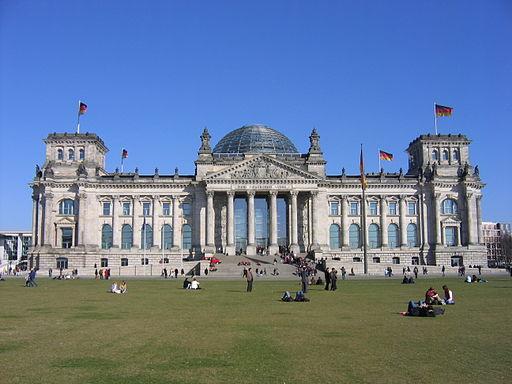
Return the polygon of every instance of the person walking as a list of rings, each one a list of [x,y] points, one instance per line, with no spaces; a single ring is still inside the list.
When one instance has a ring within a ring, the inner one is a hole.
[[[337,272],[335,268],[332,268],[330,276],[331,286],[331,291],[335,291],[337,288]]]
[[[415,277],[416,280],[418,277],[418,269],[416,265],[413,270]]]
[[[442,268],[441,272],[442,270],[442,276],[445,277],[445,267],[443,264]]]
[[[326,266],[325,269],[325,282],[326,280],[325,290],[329,290],[330,284],[330,273],[328,268]]]
[[[301,277],[301,285],[302,291],[303,293],[307,293],[308,285],[308,274],[306,268],[307,267],[303,267],[300,275]]]
[[[246,275],[247,285],[247,292],[252,292],[253,280],[253,276],[251,268],[248,268]]]

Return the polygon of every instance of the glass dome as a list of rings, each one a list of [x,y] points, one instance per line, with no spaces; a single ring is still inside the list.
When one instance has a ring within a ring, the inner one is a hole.
[[[279,132],[265,125],[251,125],[244,126],[233,131],[224,136],[218,143],[213,150],[213,154],[232,154],[255,153],[290,154],[297,154],[298,152],[293,143],[285,136]]]

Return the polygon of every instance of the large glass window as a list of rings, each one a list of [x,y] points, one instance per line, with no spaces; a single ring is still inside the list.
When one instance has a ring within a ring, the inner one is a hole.
[[[397,215],[397,203],[395,202],[389,202],[388,207],[389,216],[390,215]]]
[[[190,225],[186,224],[182,226],[182,248],[185,250],[191,250],[192,248],[192,228]]]
[[[62,200],[59,205],[59,214],[64,215],[73,215],[74,213],[74,200],[68,199],[64,199],[66,200]]]
[[[443,202],[443,213],[446,214],[456,214],[457,212],[457,203],[452,199],[445,199]]]
[[[58,149],[57,152],[57,160],[63,160],[64,156],[63,154],[63,150],[62,149]]]
[[[432,159],[433,161],[437,161],[439,159],[438,152],[437,150],[433,150],[432,153]]]
[[[145,249],[150,249],[153,245],[153,231],[152,226],[148,224],[144,224],[142,227],[141,232],[141,240],[142,248]]]
[[[418,246],[418,242],[417,227],[415,224],[411,223],[407,225],[407,241],[408,247],[416,247]]]
[[[73,228],[69,227],[63,227],[65,228],[61,228],[61,232],[62,248],[70,248],[72,247],[73,233]]]
[[[142,206],[143,210],[143,216],[150,216],[151,214],[151,203],[149,202],[143,202]]]
[[[377,215],[378,213],[378,203],[376,202],[370,202],[369,205],[370,215]]]
[[[278,246],[284,246],[288,245],[288,239],[287,234],[288,224],[287,207],[287,203],[286,198],[282,197],[277,197],[277,226]]]
[[[407,203],[408,209],[408,214],[411,215],[416,215],[416,202],[409,202]]]
[[[397,225],[393,223],[389,225],[388,230],[388,244],[389,248],[397,248],[399,245],[399,229]]]
[[[68,160],[75,160],[75,154],[73,149],[69,149],[68,152]]]
[[[121,248],[124,249],[131,249],[133,245],[133,231],[131,225],[127,224],[122,225],[121,238]]]
[[[331,224],[329,234],[330,232],[330,249],[340,249],[340,227],[336,224]]]
[[[339,215],[339,202],[332,201],[334,202],[330,202],[330,215],[336,216]]]
[[[368,244],[370,248],[376,248],[380,247],[380,232],[379,227],[377,224],[373,223],[368,227]]]
[[[84,149],[80,149],[79,152],[79,160],[84,160],[85,158],[85,151]]]
[[[102,207],[102,211],[104,216],[110,216],[111,214],[111,202],[103,202]]]
[[[123,215],[128,216],[131,214],[131,203],[129,202],[123,202],[122,205],[122,209]]]
[[[182,202],[182,207],[183,215],[186,216],[190,216],[192,213],[192,207],[191,203],[185,202],[183,204]]]
[[[357,202],[350,202],[350,215],[358,215],[359,213],[359,203]]]
[[[163,202],[162,207],[162,214],[165,216],[170,216],[171,214],[171,204],[168,202]]]
[[[450,246],[456,246],[457,244],[457,228],[453,226],[449,226],[445,227],[445,245]]]
[[[355,224],[351,224],[349,228],[349,244],[350,248],[355,249],[360,248],[361,246],[361,242],[360,229],[359,225]]]
[[[168,224],[164,224],[162,228],[162,242],[161,247],[164,249],[171,249],[173,245],[173,231],[172,227]]]
[[[456,149],[454,149],[453,152],[453,160],[455,161],[459,161],[460,157],[459,155],[459,151]]]
[[[108,224],[104,224],[102,227],[102,236],[101,245],[102,249],[108,249],[112,248],[113,238],[113,232],[112,227]]]
[[[234,202],[234,211],[235,233],[235,243],[236,251],[240,253],[240,250],[245,251],[247,244],[247,202],[245,198],[235,197]]]
[[[442,160],[444,161],[448,161],[449,157],[448,151],[447,150],[443,150],[442,155]]]
[[[263,197],[255,197],[254,202],[255,238],[256,243],[257,247],[261,247],[265,248],[268,244],[269,240],[269,211],[267,201],[267,199]]]

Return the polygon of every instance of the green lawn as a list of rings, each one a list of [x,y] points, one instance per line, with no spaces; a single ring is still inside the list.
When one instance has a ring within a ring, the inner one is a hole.
[[[508,383],[512,373],[512,279],[501,277],[484,284],[467,285],[456,279],[420,279],[417,284],[402,286],[398,280],[359,280],[340,282],[338,292],[326,292],[320,287],[313,287],[308,295],[312,301],[308,303],[286,303],[278,301],[284,290],[298,290],[298,281],[256,281],[252,294],[246,293],[244,281],[203,280],[201,291],[181,290],[181,280],[129,280],[127,295],[107,294],[109,282],[88,280],[70,281],[51,281],[40,278],[38,288],[24,288],[22,279],[0,282],[0,383],[352,383]],[[445,282],[453,289],[457,305],[446,307],[446,315],[433,318],[399,317],[398,312],[406,310],[408,299],[420,299],[430,284],[440,290]]]

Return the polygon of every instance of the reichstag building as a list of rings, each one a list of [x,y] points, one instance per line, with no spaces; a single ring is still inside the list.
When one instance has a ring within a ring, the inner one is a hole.
[[[314,128],[309,137],[308,153],[299,153],[293,143],[281,133],[265,125],[249,125],[230,131],[212,147],[208,130],[202,131],[194,175],[171,174],[128,172],[105,170],[106,145],[98,135],[90,133],[72,134],[54,133],[45,138],[46,158],[42,167],[36,167],[36,175],[30,185],[33,191],[33,245],[29,253],[29,264],[44,270],[50,268],[76,268],[85,273],[92,273],[94,265],[108,267],[128,275],[142,265],[162,268],[163,263],[172,267],[186,258],[193,261],[217,253],[232,255],[266,253],[273,255],[282,247],[287,247],[295,253],[336,260],[359,273],[363,272],[363,241],[365,237],[369,271],[382,271],[382,265],[432,265],[487,264],[481,229],[481,191],[483,187],[478,168],[471,164],[469,150],[470,140],[463,135],[420,135],[406,147],[409,158],[407,171],[367,173],[366,197],[363,202],[360,175],[338,174],[328,176],[318,133]],[[364,210],[366,214],[366,227],[362,228]]]

